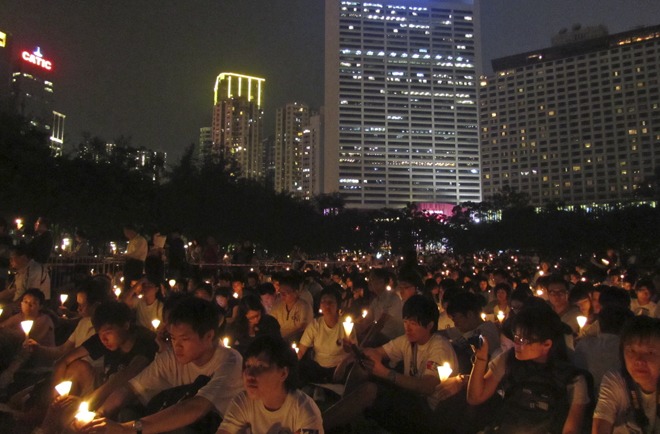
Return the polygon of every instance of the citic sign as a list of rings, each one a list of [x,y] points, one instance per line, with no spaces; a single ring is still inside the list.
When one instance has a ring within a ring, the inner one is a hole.
[[[49,71],[52,70],[52,62],[45,59],[40,51],[38,46],[35,51],[31,53],[27,51],[22,51],[21,56],[24,61],[31,63]]]

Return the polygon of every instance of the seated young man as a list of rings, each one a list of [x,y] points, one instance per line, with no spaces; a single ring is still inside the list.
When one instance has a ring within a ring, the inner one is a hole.
[[[287,274],[279,277],[279,292],[281,296],[281,301],[272,309],[271,314],[280,323],[280,331],[283,338],[290,343],[299,340],[308,324],[311,323],[314,317],[311,305],[299,297],[299,293],[301,282],[299,276],[292,274]]]
[[[157,350],[154,334],[146,329],[132,326],[130,308],[121,302],[108,301],[101,304],[95,310],[92,321],[96,333],[81,345],[67,354],[56,363],[53,381],[55,385],[64,379],[73,381],[71,394],[85,398],[94,407],[99,405],[113,392],[124,385],[152,361]],[[103,358],[103,371],[100,375],[86,360],[87,356],[92,360]]]
[[[369,415],[390,431],[424,433],[430,432],[432,413],[441,398],[436,387],[440,383],[437,368],[447,362],[456,373],[458,362],[450,343],[443,337],[434,333],[437,328],[438,312],[437,305],[431,300],[421,295],[414,295],[407,300],[402,311],[405,334],[390,341],[381,347],[366,349],[364,364],[370,369],[373,380],[359,386],[324,413],[324,426],[327,431],[348,424],[368,408]],[[403,374],[385,366],[384,359],[389,359],[391,365],[403,361]]]
[[[493,357],[501,352],[500,347],[500,338],[499,331],[494,323],[490,321],[485,321],[481,318],[482,306],[482,301],[479,295],[467,292],[460,292],[448,298],[447,308],[447,313],[454,323],[455,327],[446,329],[445,333],[451,341],[459,359],[461,374],[470,374],[472,366],[471,360],[473,353],[470,343],[478,340],[480,335],[484,337],[490,342],[489,350],[489,356]]]
[[[219,318],[218,309],[210,302],[193,297],[178,302],[168,316],[168,327],[173,350],[159,353],[153,362],[124,387],[114,392],[96,411],[98,415],[107,416],[93,420],[82,429],[89,432],[103,429],[111,433],[134,433],[140,431],[145,434],[171,431],[189,426],[214,411],[224,416],[230,402],[242,389],[241,373],[242,358],[238,352],[232,349],[219,346],[216,334]],[[146,404],[160,392],[188,384],[197,389],[188,391],[194,396],[181,401],[175,400],[175,404],[139,419],[123,423],[115,422],[119,411],[136,400]]]
[[[323,425],[320,410],[311,398],[296,388],[296,357],[290,346],[281,338],[273,336],[262,336],[252,342],[246,352],[243,375],[243,379],[246,390],[235,397],[230,406],[217,434],[229,434],[250,432],[255,433],[312,433],[323,434]]]
[[[341,294],[331,287],[326,287],[321,291],[320,302],[322,316],[314,320],[305,330],[299,344],[298,359],[301,360],[300,367],[300,376],[304,384],[312,382],[320,382],[327,383],[332,381],[335,369],[348,354],[344,350],[342,343],[343,339],[347,339],[344,328],[339,320],[339,305],[341,301]],[[309,349],[313,349],[313,358],[303,358]]]

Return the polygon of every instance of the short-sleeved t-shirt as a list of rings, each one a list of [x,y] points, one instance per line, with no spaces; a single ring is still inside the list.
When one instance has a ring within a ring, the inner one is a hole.
[[[158,349],[153,333],[139,327],[135,329],[136,336],[136,340],[131,350],[125,353],[118,349],[114,351],[108,350],[102,343],[97,333],[83,343],[83,347],[87,350],[91,359],[96,361],[103,356],[103,382],[107,381],[111,376],[127,367],[135,357],[144,356],[148,361],[152,361]]]
[[[587,383],[583,375],[577,375],[574,380],[567,385],[568,400],[570,404],[587,404],[590,402]],[[507,358],[509,354],[513,349],[500,354],[488,363],[489,368],[492,372],[496,381],[499,383],[503,378],[506,372]]]
[[[155,318],[162,322],[162,317],[163,303],[157,299],[149,306],[144,299],[138,299],[135,309],[136,315],[136,320],[137,324],[147,329],[152,329],[152,322]]]
[[[233,434],[237,433],[272,434],[303,432],[312,432],[320,434],[324,433],[321,413],[315,402],[303,392],[297,390],[288,394],[282,406],[274,411],[267,410],[261,401],[250,399],[245,392],[240,393],[232,402],[219,428],[225,430]]]
[[[300,326],[304,324],[306,325],[311,323],[313,319],[312,307],[308,303],[301,299],[298,299],[291,309],[287,309],[286,304],[282,301],[275,306],[271,312],[271,316],[276,318],[280,325],[281,336],[288,340],[297,339],[301,336],[302,332],[296,336],[296,331]]]
[[[437,367],[442,365],[446,362],[448,362],[456,374],[458,371],[458,361],[455,353],[449,341],[438,334],[433,334],[428,342],[422,345],[415,345],[416,351],[413,350],[413,346],[408,340],[406,336],[401,336],[390,341],[382,347],[388,357],[394,364],[403,361],[404,365],[404,375],[419,377],[428,376],[438,377]],[[430,408],[434,409],[440,400],[437,391],[426,399]]]
[[[301,339],[300,344],[309,348],[314,348],[314,360],[321,366],[327,368],[335,368],[347,355],[342,346],[342,340],[345,336],[344,326],[339,321],[332,329],[327,325],[323,317],[319,317],[312,322],[305,330]]]
[[[613,425],[613,434],[627,434],[631,432],[642,432],[635,420],[630,402],[629,393],[625,381],[620,372],[610,371],[603,376],[598,400],[593,417],[607,421]],[[660,416],[657,412],[657,392],[648,394],[640,391],[640,402],[649,421],[648,433],[660,433]]]
[[[369,309],[375,320],[378,320],[384,313],[388,314],[390,318],[386,321],[381,333],[389,339],[393,339],[404,334],[402,314],[402,302],[400,297],[394,291],[384,291],[372,300]]]
[[[75,348],[80,346],[91,337],[96,333],[91,321],[91,317],[82,317],[79,321],[74,330],[67,340],[68,341],[73,343]]]
[[[174,387],[191,384],[201,375],[211,377],[210,381],[197,392],[196,396],[203,397],[213,404],[218,412],[223,416],[232,399],[243,390],[242,373],[242,357],[236,350],[222,347],[217,347],[212,357],[206,364],[199,366],[192,362],[184,364],[177,363],[174,353],[170,350],[158,354],[153,362],[129,382],[130,386],[144,405],[160,392]]]

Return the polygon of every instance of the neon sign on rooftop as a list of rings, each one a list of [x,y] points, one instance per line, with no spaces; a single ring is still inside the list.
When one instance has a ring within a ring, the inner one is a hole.
[[[31,63],[44,69],[50,71],[52,70],[52,62],[44,58],[41,52],[39,47],[36,47],[35,52],[31,53],[27,51],[22,51],[21,56],[24,61]]]

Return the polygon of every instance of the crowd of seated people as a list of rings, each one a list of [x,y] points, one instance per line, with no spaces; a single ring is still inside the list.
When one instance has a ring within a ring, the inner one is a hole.
[[[322,273],[301,264],[299,271],[278,270],[274,273],[211,272],[171,286],[153,273],[137,276],[116,295],[107,276],[96,276],[77,283],[67,304],[53,305],[39,288],[25,288],[0,317],[0,432],[57,434],[70,432],[145,433],[172,432],[207,433],[321,433],[366,432],[374,426],[392,433],[656,433],[660,428],[658,381],[660,377],[660,323],[653,275],[625,288],[623,280],[599,279],[569,269],[563,274],[547,260],[535,272],[483,266],[424,267],[414,262],[362,270],[346,267]],[[70,381],[66,394],[56,386]],[[32,320],[29,331],[20,324]]]

